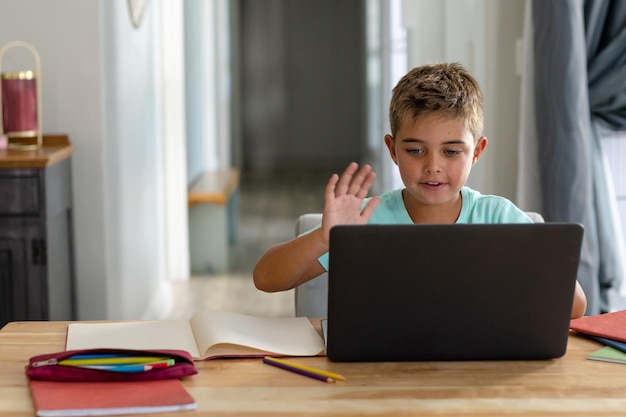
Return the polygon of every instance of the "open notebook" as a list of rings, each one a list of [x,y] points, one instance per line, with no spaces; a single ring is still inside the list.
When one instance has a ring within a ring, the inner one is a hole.
[[[119,349],[150,350],[178,349],[189,352],[196,361],[224,357],[299,356],[311,356],[324,354],[324,346],[322,338],[308,319],[304,317],[258,317],[223,311],[202,311],[197,313],[189,320],[160,320],[105,322],[82,322],[69,324],[65,350],[79,350],[100,348]]]
[[[561,357],[566,349],[583,232],[583,226],[576,224],[539,223],[535,224],[433,225],[384,225],[338,226],[331,229],[330,244],[327,342],[328,359],[339,361],[460,360],[537,359]]]

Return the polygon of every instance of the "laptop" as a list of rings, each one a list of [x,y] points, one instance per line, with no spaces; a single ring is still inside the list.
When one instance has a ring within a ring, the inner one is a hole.
[[[335,226],[330,233],[328,297],[327,356],[331,361],[413,361],[549,359],[563,356],[566,349],[583,233],[583,225],[570,223],[539,223],[531,224],[379,225]]]

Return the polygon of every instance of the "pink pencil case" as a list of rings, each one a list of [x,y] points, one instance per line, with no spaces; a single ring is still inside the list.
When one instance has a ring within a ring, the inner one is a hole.
[[[44,354],[31,357],[26,368],[26,375],[32,380],[88,382],[119,381],[141,381],[165,379],[176,379],[197,374],[197,370],[192,357],[188,352],[180,350],[154,350],[146,351],[119,349],[88,349],[84,350],[75,350]],[[76,355],[102,355],[104,354],[129,354],[138,356],[167,357],[175,360],[175,364],[164,368],[157,368],[140,372],[120,372],[104,369],[95,369],[64,365],[58,362]]]

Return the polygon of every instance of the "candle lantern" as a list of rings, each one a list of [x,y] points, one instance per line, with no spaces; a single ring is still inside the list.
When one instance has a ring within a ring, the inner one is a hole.
[[[13,149],[30,150],[36,149],[42,146],[42,135],[41,88],[40,84],[41,68],[39,54],[33,46],[23,41],[13,41],[0,48],[0,136],[4,135],[8,137],[8,147]],[[36,70],[28,70],[8,72],[2,72],[2,61],[4,55],[10,48],[19,47],[27,49],[32,55]]]

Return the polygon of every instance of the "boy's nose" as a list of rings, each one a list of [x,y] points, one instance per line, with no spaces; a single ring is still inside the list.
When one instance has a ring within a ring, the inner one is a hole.
[[[436,157],[430,157],[426,162],[425,168],[427,173],[431,174],[433,173],[437,173],[441,172],[441,167],[440,169],[439,163]]]

